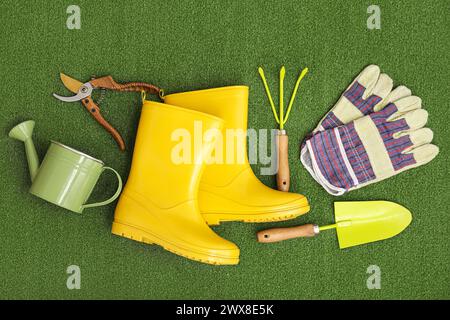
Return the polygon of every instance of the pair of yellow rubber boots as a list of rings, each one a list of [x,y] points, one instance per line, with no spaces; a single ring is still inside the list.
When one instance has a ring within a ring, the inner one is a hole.
[[[244,152],[244,161],[240,161],[205,164],[205,158],[215,150],[217,153],[217,139],[201,138],[201,146],[194,142],[199,127],[205,132],[220,132],[225,138],[227,129],[241,130],[245,134],[247,127],[248,101],[248,86],[232,86],[227,87],[172,94],[164,97],[164,103],[144,101],[137,134],[129,177],[116,208],[112,230],[113,234],[150,244],[156,244],[178,255],[205,263],[221,265],[231,265],[239,263],[239,248],[234,244],[218,236],[208,225],[216,225],[223,221],[263,222],[278,221],[294,218],[309,211],[308,200],[302,195],[277,191],[266,186],[255,177],[247,160],[245,136],[243,144],[234,143],[235,153]],[[180,144],[180,136],[191,135],[191,142],[183,149],[193,161],[179,161],[176,145]]]

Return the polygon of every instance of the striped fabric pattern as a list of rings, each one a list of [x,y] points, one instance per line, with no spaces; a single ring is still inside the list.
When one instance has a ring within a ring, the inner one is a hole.
[[[318,133],[311,137],[309,141],[318,167],[322,175],[331,185],[348,190],[355,185],[347,168],[344,161],[344,155],[340,151],[337,138],[333,129]]]
[[[310,148],[314,156],[314,161],[321,175],[332,186],[348,190],[359,184],[364,184],[377,178],[368,154],[356,129],[354,121],[344,125],[331,111],[320,124],[325,130],[308,137]],[[347,99],[364,114],[366,119],[371,119],[379,133],[395,172],[409,166],[416,164],[413,154],[402,154],[405,150],[414,146],[408,134],[394,139],[394,134],[410,129],[407,121],[403,118],[392,121],[387,120],[399,111],[395,103],[391,103],[379,111],[373,112],[374,106],[381,101],[380,97],[373,95],[364,100],[362,96],[366,88],[356,81],[344,94]]]
[[[326,115],[321,124],[321,125],[325,130],[337,127],[343,125],[343,124],[335,115],[332,111]]]
[[[360,184],[372,180],[376,178],[367,153],[363,145],[361,140],[356,131],[353,122],[352,122],[347,125],[338,128],[344,148],[351,166]]]
[[[399,138],[394,138],[392,134],[410,129],[405,119],[401,119],[393,121],[386,121],[389,117],[398,111],[398,109],[394,103],[391,103],[380,111],[372,114],[370,116],[372,120],[375,124],[381,136],[394,168],[396,171],[408,166],[415,164],[416,162],[412,154],[402,154],[402,152],[413,145],[411,140],[408,135],[403,136]]]
[[[344,94],[344,95],[354,106],[360,110],[363,115],[366,115],[373,112],[374,106],[382,100],[379,96],[375,95],[369,96],[365,101],[362,97],[366,89],[363,85],[356,81],[350,87]]]

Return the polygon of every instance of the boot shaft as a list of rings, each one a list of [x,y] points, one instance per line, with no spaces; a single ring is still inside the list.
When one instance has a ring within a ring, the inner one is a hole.
[[[221,130],[224,122],[216,117],[192,110],[146,100],[143,105],[133,153],[132,163],[126,189],[133,188],[141,194],[153,200],[161,208],[171,207],[185,201],[193,199],[197,196],[199,180],[204,168],[204,159],[210,152],[215,140],[203,140],[203,134],[209,130]],[[154,197],[157,193],[158,197]]]
[[[238,129],[247,130],[248,108],[248,104],[249,88],[246,86],[230,86],[224,87],[186,92],[171,94],[164,97],[166,103],[187,108],[209,114],[225,120],[224,129]]]
[[[219,117],[224,120],[224,127],[222,133],[222,144],[215,148],[220,148],[221,158],[214,164],[208,165],[202,177],[202,181],[210,185],[223,186],[228,184],[238,174],[249,167],[247,152],[247,136],[248,102],[248,94],[249,90],[247,86],[231,86],[225,87],[201,90],[172,94],[165,96],[165,102],[185,108],[210,114]]]

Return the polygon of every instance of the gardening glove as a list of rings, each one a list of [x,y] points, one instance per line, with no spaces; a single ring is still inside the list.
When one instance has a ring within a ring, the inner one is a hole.
[[[438,154],[439,150],[437,146],[430,144],[433,138],[433,132],[427,128],[423,128],[427,122],[428,114],[421,106],[421,98],[414,96],[408,96],[389,103],[385,108],[362,117],[344,125],[319,132],[306,140],[305,145],[301,152],[301,160],[314,179],[326,189],[331,195],[341,195],[348,191],[388,178],[406,170],[428,163]]]
[[[359,74],[342,95],[335,105],[321,120],[313,133],[336,127],[348,123],[365,115],[379,110],[391,102],[407,96],[411,96],[411,91],[407,88],[403,86],[398,87],[392,91],[393,85],[392,79],[387,75],[380,72],[380,68],[375,65],[369,65]]]

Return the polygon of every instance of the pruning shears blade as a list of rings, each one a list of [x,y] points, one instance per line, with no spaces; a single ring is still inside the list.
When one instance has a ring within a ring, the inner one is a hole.
[[[74,102],[79,101],[84,98],[83,97],[78,95],[78,94],[74,96],[69,97],[61,96],[57,94],[53,93],[53,96],[58,99],[64,102]]]
[[[63,83],[67,89],[74,93],[78,93],[80,89],[83,85],[83,83],[64,74],[65,73],[60,73],[60,78]]]
[[[64,74],[60,73],[61,80],[67,89],[76,94],[75,96],[67,97],[63,96],[53,93],[53,96],[58,99],[65,102],[74,102],[79,101],[91,95],[93,89],[92,85],[88,82],[89,83],[83,83]]]

